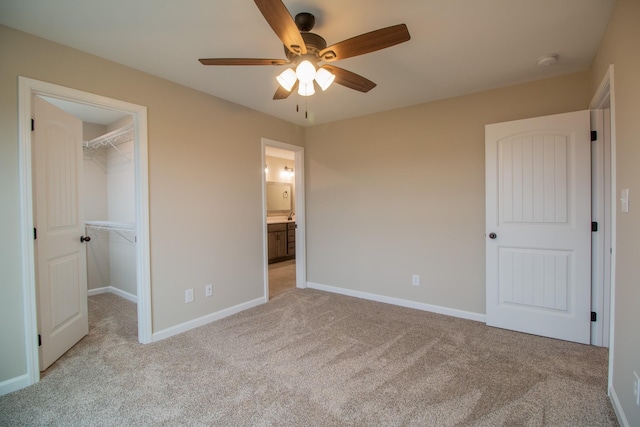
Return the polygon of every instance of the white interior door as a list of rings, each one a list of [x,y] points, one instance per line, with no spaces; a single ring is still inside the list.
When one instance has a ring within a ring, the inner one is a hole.
[[[80,238],[84,235],[84,221],[81,201],[82,153],[82,121],[35,96],[33,105],[35,125],[33,134],[34,182],[34,223],[37,230],[37,237],[35,241],[38,300],[38,327],[41,338],[40,355],[40,371],[44,370],[88,333],[86,259],[86,249]]]
[[[590,111],[576,112],[496,124],[486,125],[486,321],[488,325],[555,338],[583,343],[590,342],[591,272]]]

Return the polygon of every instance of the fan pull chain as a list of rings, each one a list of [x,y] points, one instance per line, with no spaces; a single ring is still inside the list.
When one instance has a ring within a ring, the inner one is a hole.
[[[308,119],[308,110],[307,97],[305,97],[305,115],[305,119]],[[300,111],[299,104],[299,96],[297,96],[296,105],[296,112],[298,112]]]

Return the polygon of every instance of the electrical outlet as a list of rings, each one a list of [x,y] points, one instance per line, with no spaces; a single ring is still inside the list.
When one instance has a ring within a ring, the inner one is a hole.
[[[634,388],[633,390],[635,398],[635,402],[637,406],[640,406],[640,379],[637,373],[635,371],[633,372],[634,376]]]
[[[209,284],[205,286],[205,296],[207,297],[211,297],[213,295],[213,291],[212,284]]]
[[[185,303],[190,303],[194,301],[194,292],[193,288],[191,288],[186,290],[185,291]]]
[[[412,286],[420,286],[420,276],[417,274],[413,274],[412,277]]]

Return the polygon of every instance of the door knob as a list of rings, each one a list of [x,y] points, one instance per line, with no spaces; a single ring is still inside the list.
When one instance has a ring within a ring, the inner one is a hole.
[[[495,233],[490,233],[489,236],[490,239],[495,239],[497,238],[497,234]]]
[[[90,236],[81,236],[80,239],[81,243],[88,242],[92,239],[91,238]]]

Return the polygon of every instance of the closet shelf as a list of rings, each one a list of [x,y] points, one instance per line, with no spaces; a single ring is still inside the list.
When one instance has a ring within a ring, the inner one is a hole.
[[[136,243],[136,236],[131,237],[122,232],[130,232],[135,230],[134,224],[126,223],[122,223],[107,221],[85,221],[85,227],[90,228],[96,230],[105,230],[114,232],[130,243]]]
[[[93,149],[109,145],[123,155],[127,161],[131,161],[130,157],[117,148],[117,145],[134,140],[134,127],[132,123],[128,125],[91,140],[83,143],[83,148],[88,149]]]
[[[84,146],[88,148],[95,148],[106,145],[110,145],[114,146],[126,142],[133,140],[134,129],[133,128],[133,123],[93,139],[89,141],[84,142]]]
[[[116,229],[124,231],[132,231],[135,229],[134,224],[128,223],[122,223],[107,221],[85,221],[85,226],[98,229],[105,229],[114,230]]]

